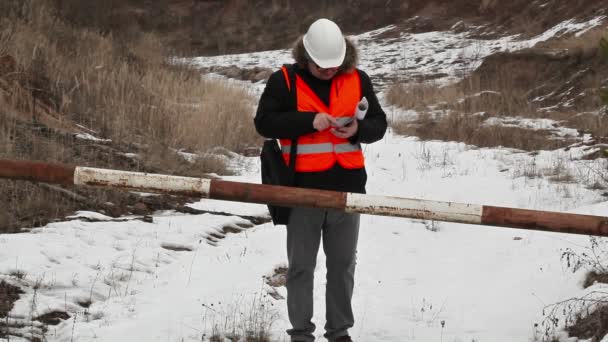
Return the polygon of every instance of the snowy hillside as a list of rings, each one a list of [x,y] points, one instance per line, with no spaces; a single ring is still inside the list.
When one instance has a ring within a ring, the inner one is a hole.
[[[158,212],[150,218],[128,217],[118,220],[96,213],[82,212],[67,221],[51,224],[28,233],[0,236],[0,279],[25,290],[7,319],[22,336],[39,335],[44,329],[47,341],[207,341],[217,330],[241,333],[268,323],[274,341],[288,341],[284,332],[288,327],[284,289],[281,285],[281,268],[286,266],[285,228],[253,223],[251,217],[266,218],[266,206],[205,200],[190,205],[210,213],[187,215],[170,211]],[[434,341],[486,342],[541,341],[545,330],[547,306],[592,291],[608,291],[608,286],[599,284],[582,290],[583,272],[572,273],[559,258],[566,249],[581,251],[589,244],[589,237],[583,236],[362,215],[354,296],[355,326],[350,332],[355,341],[373,342]],[[608,205],[600,190],[587,189],[583,184],[593,184],[598,161],[578,161],[584,151],[576,148],[531,154],[505,149],[479,149],[459,143],[431,142],[394,135],[390,130],[382,141],[364,147],[369,175],[367,191],[371,194],[605,215]],[[581,32],[607,20],[598,18],[584,23],[565,22],[532,39],[521,41],[514,36],[492,41],[470,40],[463,34],[444,32],[402,35],[396,38],[377,38],[390,27],[353,37],[361,50],[361,68],[370,74],[381,93],[391,80],[438,73],[446,83],[475,68],[485,56],[495,51],[520,49],[570,30]],[[292,61],[288,49],[237,55],[198,58],[188,61],[200,67],[237,65],[242,68],[261,66],[274,69]],[[321,328],[324,322],[325,259],[321,252],[317,264],[315,290],[315,323]],[[226,179],[259,183],[258,158],[235,155],[233,162],[240,167],[240,174]],[[553,183],[545,173],[558,167],[567,168],[581,183]],[[69,315],[57,325],[46,325],[31,319],[49,314],[59,317]],[[384,106],[391,120],[409,114],[392,107]],[[265,84],[257,82],[251,90],[258,96]],[[317,327],[316,333],[321,341],[323,330]],[[214,215],[215,211],[234,215]]]

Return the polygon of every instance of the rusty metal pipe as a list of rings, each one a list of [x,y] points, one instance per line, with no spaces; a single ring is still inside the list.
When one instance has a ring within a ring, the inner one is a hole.
[[[23,180],[38,182],[106,187],[128,190],[159,193],[166,193],[232,201],[279,205],[293,207],[308,207],[336,209],[365,214],[401,217],[523,229],[602,236],[608,236],[608,217],[545,211],[426,200],[339,192],[267,185],[198,178],[113,170],[24,161],[0,160],[0,178]]]

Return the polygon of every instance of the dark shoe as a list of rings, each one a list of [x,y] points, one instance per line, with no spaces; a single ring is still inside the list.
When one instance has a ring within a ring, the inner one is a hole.
[[[336,339],[335,342],[353,342],[353,341],[350,336],[346,335],[345,336],[341,336]]]

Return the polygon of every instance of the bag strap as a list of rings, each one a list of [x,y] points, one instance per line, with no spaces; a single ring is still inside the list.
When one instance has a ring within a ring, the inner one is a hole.
[[[283,65],[281,69],[282,69],[286,84],[291,96],[292,102],[296,107],[297,105],[296,77],[295,72],[292,65]],[[292,180],[291,178],[292,183],[295,175],[295,168],[297,149],[297,139],[292,139],[290,149],[289,168],[291,172]]]

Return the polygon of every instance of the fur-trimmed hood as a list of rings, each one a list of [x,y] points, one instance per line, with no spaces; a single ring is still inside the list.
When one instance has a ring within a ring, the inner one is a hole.
[[[345,37],[346,47],[346,51],[344,60],[340,68],[339,72],[349,72],[353,70],[357,67],[358,61],[358,51],[356,47],[353,42],[349,39]],[[303,43],[303,36],[301,36],[296,42],[293,47],[292,51],[292,55],[296,63],[302,68],[306,69],[308,64],[308,60],[306,56],[306,52]]]

